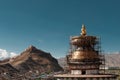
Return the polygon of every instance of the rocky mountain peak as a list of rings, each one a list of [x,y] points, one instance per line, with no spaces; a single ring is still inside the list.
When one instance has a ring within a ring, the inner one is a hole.
[[[26,50],[22,52],[23,54],[30,53],[28,54],[35,53],[42,54],[47,52],[45,52],[39,49],[32,45],[29,46],[29,47],[25,49]]]
[[[35,46],[31,45],[26,49],[25,50],[25,51],[29,51],[38,50]]]

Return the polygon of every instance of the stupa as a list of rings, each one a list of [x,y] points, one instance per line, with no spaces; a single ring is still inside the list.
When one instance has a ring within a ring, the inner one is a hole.
[[[105,63],[105,59],[103,54],[101,54],[100,45],[100,38],[95,36],[91,36],[87,35],[87,31],[86,30],[85,25],[82,25],[81,34],[80,36],[76,36],[70,37],[70,51],[68,55],[66,56],[67,60],[68,68],[69,72],[66,74],[60,74],[54,75],[55,79],[60,80],[117,80],[117,75],[113,74],[105,74],[103,69],[103,71],[100,70],[100,67],[104,67]]]

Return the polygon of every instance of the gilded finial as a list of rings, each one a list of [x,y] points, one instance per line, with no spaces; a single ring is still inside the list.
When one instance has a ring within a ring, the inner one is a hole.
[[[81,31],[81,35],[84,36],[87,34],[86,31],[85,25],[83,23]]]

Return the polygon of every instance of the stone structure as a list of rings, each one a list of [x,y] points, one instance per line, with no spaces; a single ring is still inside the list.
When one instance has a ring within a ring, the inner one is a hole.
[[[69,55],[65,56],[67,57],[67,61],[69,73],[65,74],[61,74],[55,75],[53,76],[58,80],[116,80],[117,76],[118,75],[112,74],[105,74],[103,71],[101,74],[100,70],[100,66],[101,67],[105,65],[104,62],[105,62],[104,55],[102,55],[100,50],[99,41],[100,41],[98,37],[94,36],[88,36],[84,25],[82,25],[81,34],[80,36],[74,36],[70,38],[70,47],[71,45]]]

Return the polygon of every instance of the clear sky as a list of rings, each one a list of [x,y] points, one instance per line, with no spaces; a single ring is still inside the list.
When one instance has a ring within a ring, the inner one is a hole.
[[[3,49],[8,51],[9,52],[14,52],[19,54],[22,51],[26,48],[31,45],[33,45],[42,50],[48,52],[50,52],[53,56],[58,57],[62,57],[66,55],[68,51],[69,47],[69,38],[70,36],[79,35],[81,30],[81,25],[84,24],[86,25],[88,35],[91,35],[100,36],[102,44],[101,43],[102,49],[106,52],[113,52],[120,51],[120,0],[0,0],[0,49]]]

